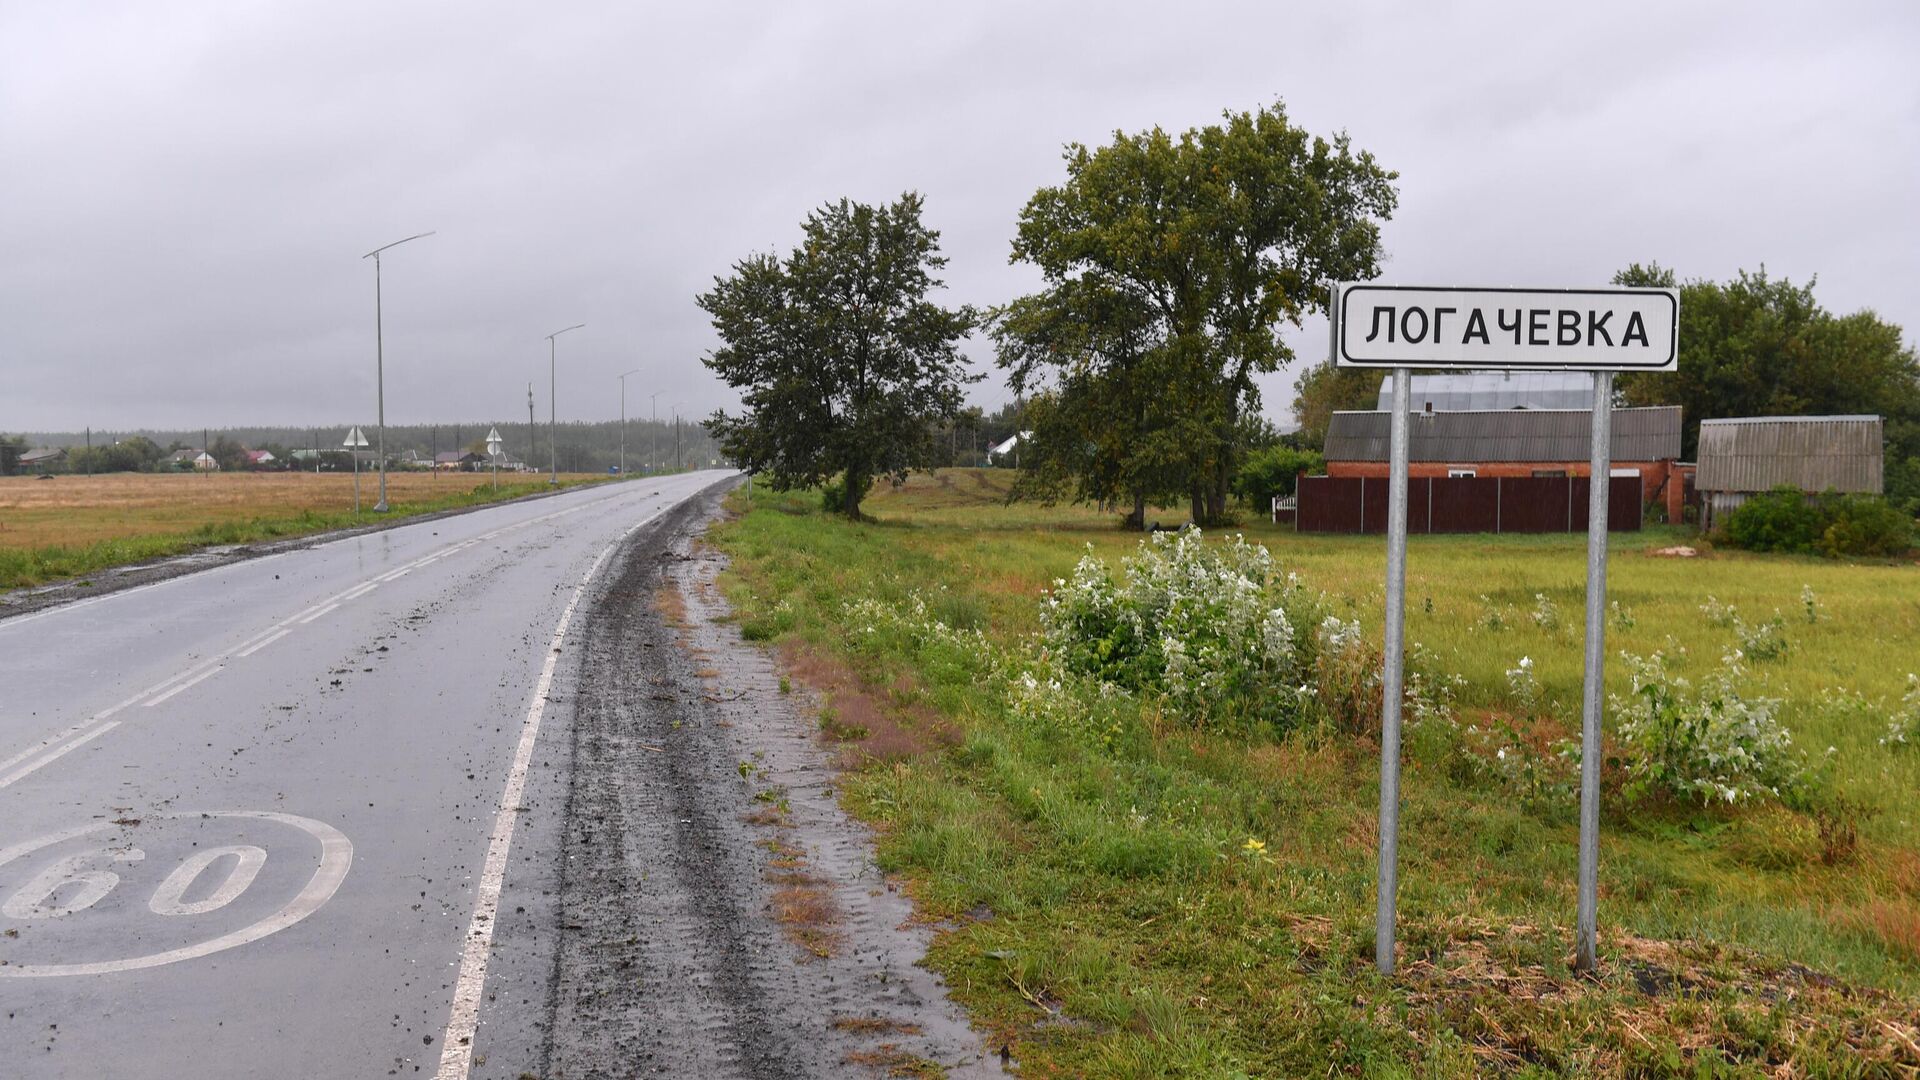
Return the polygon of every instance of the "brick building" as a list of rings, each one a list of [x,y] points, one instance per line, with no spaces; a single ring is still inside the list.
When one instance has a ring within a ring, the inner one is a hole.
[[[1417,379],[1413,403],[1418,407],[1410,419],[1410,477],[1584,477],[1588,475],[1592,415],[1587,409],[1517,408],[1442,410],[1422,401]],[[1681,409],[1676,406],[1618,409],[1612,411],[1612,477],[1639,477],[1643,503],[1662,507],[1669,522],[1682,520],[1687,475],[1693,467],[1677,462],[1681,444]],[[1389,471],[1389,411],[1333,413],[1325,444],[1326,474],[1331,477],[1386,478]]]

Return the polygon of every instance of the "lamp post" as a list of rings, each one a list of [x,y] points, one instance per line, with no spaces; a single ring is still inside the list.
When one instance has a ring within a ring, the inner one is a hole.
[[[625,386],[625,378],[633,374],[639,373],[640,369],[634,369],[617,376],[620,383],[620,404],[621,412],[620,435],[620,472],[623,479],[626,475],[624,451],[625,444],[626,417],[624,396]]]
[[[382,246],[362,257],[374,259],[376,270],[376,361],[377,383],[377,432],[376,436],[379,474],[379,496],[373,511],[380,513],[388,511],[386,484],[386,457],[384,451],[384,401],[383,320],[381,286],[380,256],[382,252],[413,240],[435,235],[435,231],[428,231]]]
[[[555,440],[555,420],[557,409],[554,399],[557,386],[557,362],[555,358],[555,340],[559,335],[576,329],[583,328],[586,324],[576,324],[547,335],[550,346],[550,418],[549,431],[551,475],[550,486],[557,487],[557,452]]]
[[[658,433],[657,428],[657,398],[662,391],[657,391],[650,395],[650,437],[649,470],[650,474],[657,470]]]

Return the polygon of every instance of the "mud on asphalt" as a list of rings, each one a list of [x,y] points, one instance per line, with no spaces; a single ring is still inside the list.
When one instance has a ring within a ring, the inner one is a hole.
[[[741,641],[714,584],[722,556],[695,545],[696,534],[719,515],[723,489],[717,487],[683,504],[622,548],[586,622],[572,717],[570,773],[559,879],[559,924],[542,1062],[528,1072],[545,1080],[646,1076],[706,1077],[989,1076],[1002,1071],[933,974],[918,966],[931,932],[912,924],[910,903],[875,869],[865,829],[843,816],[834,798],[835,771],[814,719],[782,688],[773,657]]]

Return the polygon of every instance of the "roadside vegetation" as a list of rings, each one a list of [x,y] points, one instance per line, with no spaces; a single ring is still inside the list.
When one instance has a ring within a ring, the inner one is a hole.
[[[352,475],[280,472],[256,474],[132,474],[0,479],[0,589],[34,586],[91,575],[107,568],[178,555],[214,545],[243,544],[299,536],[519,497],[548,490],[546,477],[501,477],[497,492],[485,474],[389,473],[390,514],[376,515],[370,510],[377,497],[377,477],[361,475],[362,512],[355,514]],[[605,481],[604,475],[561,475],[563,487]]]
[[[1010,470],[947,470],[874,491],[859,523],[828,517],[815,493],[755,491],[750,511],[713,534],[734,561],[726,583],[746,637],[776,643],[800,678],[828,688],[822,735],[846,748],[845,803],[879,830],[882,864],[905,877],[924,915],[945,925],[931,958],[959,1000],[1011,1047],[1025,1075],[1913,1075],[1920,1058],[1920,680],[1920,592],[1913,563],[1716,552],[1695,559],[1654,556],[1679,530],[1618,537],[1610,571],[1609,708],[1601,878],[1602,975],[1585,981],[1570,974],[1577,827],[1568,740],[1577,734],[1583,536],[1413,537],[1408,588],[1411,683],[1402,834],[1402,975],[1382,980],[1371,969],[1382,540],[1296,534],[1259,523],[1204,539],[1127,535],[1109,512],[1005,503]]]

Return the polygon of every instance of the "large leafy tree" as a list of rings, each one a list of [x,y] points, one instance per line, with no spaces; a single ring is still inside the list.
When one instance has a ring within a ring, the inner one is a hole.
[[[1673,404],[1683,407],[1683,456],[1695,456],[1700,420],[1731,416],[1877,414],[1885,419],[1887,494],[1901,498],[1920,498],[1920,365],[1912,346],[1903,343],[1901,328],[1868,311],[1838,316],[1824,309],[1813,296],[1813,280],[1804,285],[1769,277],[1764,268],[1723,283],[1701,280],[1680,283],[1679,363],[1677,372],[1623,374],[1617,384],[1629,405]],[[1675,287],[1675,274],[1656,264],[1630,266],[1613,277],[1616,284]]]
[[[1226,113],[1221,122],[1173,136],[1157,128],[1092,149],[1076,143],[1066,148],[1066,182],[1037,191],[1022,212],[1012,257],[1039,267],[1048,288],[995,313],[1004,364],[1028,386],[1051,376],[1063,410],[1086,434],[1109,432],[1114,448],[1085,447],[1083,451],[1136,494],[1170,472],[1199,522],[1223,518],[1247,417],[1259,409],[1255,375],[1276,370],[1294,357],[1277,330],[1325,307],[1328,281],[1375,277],[1380,257],[1379,227],[1396,206],[1395,175],[1352,147],[1346,135],[1320,139],[1291,124],[1280,104],[1252,112]],[[1075,324],[1115,317],[1119,326],[1080,328]],[[1144,404],[1135,390],[1151,386],[1154,400]],[[1082,494],[1096,494],[1111,483],[1100,479]],[[1127,354],[1102,347],[1125,340]]]
[[[948,262],[939,252],[938,233],[922,224],[922,196],[909,192],[890,205],[870,206],[843,199],[808,216],[802,243],[784,259],[760,254],[741,261],[698,299],[725,344],[705,357],[705,364],[742,393],[743,413],[716,412],[707,425],[730,458],[750,471],[767,473],[777,488],[812,487],[840,476],[841,512],[857,519],[861,501],[877,476],[903,479],[907,472],[933,463],[935,425],[952,421],[961,408],[962,386],[977,377],[968,374],[957,344],[977,320],[971,308],[944,309],[928,297],[943,284],[934,274]]]

